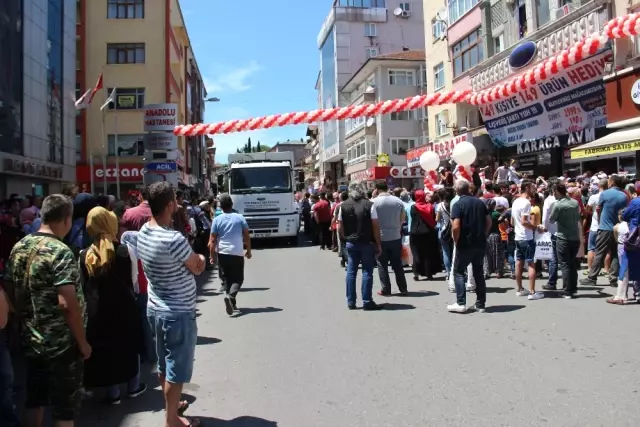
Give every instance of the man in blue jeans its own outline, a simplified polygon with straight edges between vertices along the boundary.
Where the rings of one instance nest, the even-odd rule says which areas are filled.
[[[9,305],[6,296],[0,285],[0,426],[5,427],[17,427],[19,424],[15,409],[13,398],[14,372],[10,354],[4,329],[7,325],[9,312]]]
[[[346,292],[348,308],[352,310],[356,308],[356,280],[358,267],[362,263],[362,292],[363,310],[376,310],[382,307],[374,303],[372,294],[373,282],[373,270],[376,257],[381,254],[380,233],[376,212],[372,208],[372,203],[365,199],[363,191],[359,188],[353,188],[349,199],[341,204],[338,220],[338,229],[340,236],[346,243],[346,249],[348,258],[346,280]]]
[[[549,261],[549,280],[542,288],[545,290],[556,290],[558,277],[558,262],[556,250],[557,242],[557,224],[550,222],[550,218],[551,212],[556,202],[555,189],[557,182],[552,182],[549,189],[550,191],[549,195],[544,201],[542,217],[542,225],[539,227],[541,232],[548,232],[551,234],[552,248],[552,257]]]
[[[375,185],[379,195],[374,199],[372,209],[372,215],[376,217],[380,230],[381,252],[378,258],[378,272],[382,289],[378,291],[378,295],[383,296],[391,296],[391,284],[388,268],[389,262],[394,272],[396,283],[401,295],[407,295],[407,283],[404,270],[402,263],[402,238],[401,233],[402,225],[406,218],[405,208],[403,202],[397,197],[388,192],[388,187],[386,183],[379,183]]]
[[[186,403],[180,401],[183,385],[191,381],[197,337],[196,310],[196,285],[194,276],[202,273],[206,266],[204,256],[194,253],[186,239],[181,233],[171,228],[173,215],[178,207],[174,190],[168,182],[157,182],[148,187],[148,201],[153,218],[144,224],[138,234],[137,246],[138,254],[148,281],[148,299],[147,314],[158,358],[158,373],[165,400],[165,426],[170,427],[196,426],[200,423],[196,420],[189,421],[180,416],[186,408]]]

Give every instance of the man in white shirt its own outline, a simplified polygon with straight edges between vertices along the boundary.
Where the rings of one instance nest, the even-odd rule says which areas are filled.
[[[512,208],[512,220],[514,228],[516,251],[516,283],[518,296],[528,296],[528,300],[536,300],[544,298],[544,294],[535,291],[536,270],[535,267],[535,247],[534,232],[537,228],[531,221],[531,205],[530,201],[537,190],[531,181],[524,181],[521,185],[521,196],[514,200]],[[523,270],[525,263],[528,267],[529,291],[525,290],[522,285]]]
[[[596,237],[599,225],[599,218],[597,210],[601,193],[608,189],[608,179],[601,179],[598,183],[599,192],[593,195],[591,195],[587,203],[587,213],[592,212],[592,219],[590,228],[587,248],[588,252],[587,259],[589,271],[590,269],[595,255],[596,245]],[[605,259],[605,268],[607,271],[610,263],[610,254]]]
[[[556,241],[557,225],[550,222],[550,215],[553,207],[556,202],[555,193],[555,182],[549,186],[549,195],[545,200],[543,205],[542,222],[541,231],[546,231],[551,234],[552,248],[552,258],[549,262],[549,280],[542,288],[545,290],[556,290],[558,274],[558,265],[556,249]]]
[[[497,184],[506,184],[509,180],[509,161],[505,161],[503,165],[499,166],[496,170],[493,177],[493,181]]]

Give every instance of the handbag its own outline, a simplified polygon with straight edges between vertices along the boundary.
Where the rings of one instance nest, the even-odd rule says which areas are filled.
[[[629,233],[624,241],[624,245],[625,251],[630,252],[636,252],[640,251],[640,226],[638,226]]]

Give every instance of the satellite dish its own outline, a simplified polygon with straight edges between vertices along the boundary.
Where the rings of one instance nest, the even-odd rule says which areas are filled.
[[[375,123],[375,119],[372,117],[371,117],[367,120],[366,125],[368,127],[370,127],[374,125]]]
[[[375,87],[371,85],[370,85],[366,87],[365,92],[367,93],[371,93],[375,92]]]
[[[399,7],[398,7],[394,9],[393,14],[397,17],[402,15],[403,11],[403,9]]]

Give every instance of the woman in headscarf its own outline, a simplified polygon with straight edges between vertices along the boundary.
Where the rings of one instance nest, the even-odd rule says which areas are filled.
[[[132,267],[127,246],[119,243],[116,238],[118,230],[118,221],[115,214],[102,207],[95,207],[88,214],[86,224],[87,232],[92,241],[89,247],[80,252],[80,276],[87,303],[87,338],[92,348],[92,355],[85,363],[84,382],[86,387],[107,387],[107,402],[111,404],[119,404],[121,399],[120,384],[126,383],[129,398],[137,397],[146,391],[147,387],[140,382],[140,355],[143,349],[143,340],[142,325],[135,298],[132,280]]]
[[[414,280],[419,280],[420,276],[425,276],[428,280],[432,280],[433,275],[442,271],[442,261],[440,256],[441,252],[439,248],[438,235],[436,228],[435,210],[431,202],[427,200],[424,190],[417,190],[414,195],[415,202],[410,209],[411,226],[409,231],[410,237],[410,243],[413,259],[413,272]]]

